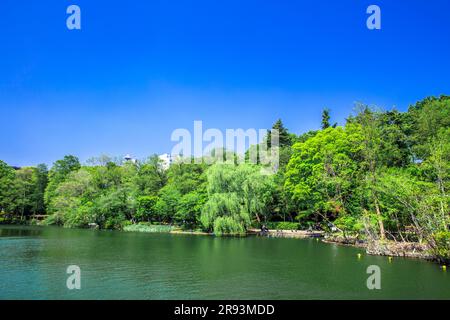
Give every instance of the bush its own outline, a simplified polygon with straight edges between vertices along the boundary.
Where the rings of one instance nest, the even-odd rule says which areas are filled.
[[[0,211],[0,224],[5,224],[10,223],[11,219],[11,217],[4,212],[2,211]]]
[[[130,220],[124,220],[123,222],[122,220],[121,226],[121,230],[122,230],[127,227],[133,224],[132,223]]]
[[[446,231],[442,231],[434,234],[433,237],[435,241],[436,245],[435,253],[438,259],[444,261],[449,262],[450,260],[450,232]]]
[[[203,207],[201,213],[200,220],[205,230],[210,231],[211,229],[215,229],[215,220],[220,217],[227,217],[232,219],[236,221],[240,219],[245,222],[249,225],[250,221],[249,215],[244,212],[241,208],[238,197],[235,193],[216,193],[211,195],[208,200]]]
[[[235,235],[233,236],[241,235],[245,235],[246,233],[245,227],[244,227],[242,223],[237,222],[233,217],[227,216],[223,216],[215,219],[214,224],[214,233],[216,236],[229,235]]]
[[[155,210],[155,206],[158,200],[158,196],[142,196],[137,198],[137,208],[135,216],[138,221],[148,221],[155,220],[158,218]]]
[[[152,225],[148,223],[137,223],[139,224],[128,225],[123,227],[124,232],[125,231],[132,232],[139,232],[158,233],[169,232],[173,230],[173,227],[169,225]]]
[[[124,223],[126,220],[124,216],[119,214],[120,215],[112,216],[107,218],[104,224],[104,228],[107,229],[122,229],[122,227]]]
[[[178,223],[182,225],[184,229],[191,229],[196,227],[199,223],[199,218],[201,213],[201,209],[205,201],[204,197],[200,194],[196,192],[192,192],[182,196],[178,203],[177,210],[175,217],[175,219]]]
[[[50,215],[42,221],[42,224],[45,225],[49,226],[50,225],[63,225],[64,223],[64,218],[62,214],[58,212],[51,215]]]
[[[299,223],[291,222],[285,221],[287,222],[270,222],[266,223],[266,227],[269,229],[280,230],[298,230],[300,226]]]
[[[335,226],[347,233],[347,232],[352,233],[356,233],[360,232],[364,230],[364,226],[361,220],[351,216],[347,215],[343,215],[335,220],[334,223]],[[377,226],[378,220],[377,219],[373,219],[373,223]]]
[[[80,206],[76,209],[74,209],[68,212],[65,216],[64,227],[73,228],[82,228],[87,227],[90,223],[94,222],[92,211],[92,203],[88,203]]]

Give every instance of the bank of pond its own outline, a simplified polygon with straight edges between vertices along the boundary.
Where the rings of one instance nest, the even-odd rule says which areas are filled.
[[[450,299],[450,277],[438,265],[422,260],[366,255],[363,248],[324,243],[316,238],[299,239],[255,236],[239,237],[219,237],[170,232],[123,232],[116,230],[95,230],[63,228],[54,226],[22,226],[0,225],[0,280],[2,284],[0,299]],[[81,273],[81,290],[68,290],[66,286],[67,274],[66,269],[71,265],[79,266]],[[371,266],[378,266],[380,273],[380,290],[366,285],[372,274],[367,272]]]
[[[127,224],[117,231],[122,232],[155,233],[166,233],[178,235],[190,235],[220,237],[241,237],[254,236],[272,238],[313,239],[328,244],[344,246],[349,246],[364,249],[366,254],[391,257],[398,257],[420,259],[438,263],[445,271],[450,262],[439,260],[434,256],[430,247],[425,243],[388,240],[382,240],[368,241],[359,235],[355,236],[344,235],[339,232],[328,232],[321,230],[312,230],[314,229],[301,230],[297,229],[298,224],[287,222],[270,223],[266,225],[276,228],[270,229],[264,225],[260,228],[253,227],[246,230],[245,234],[228,235],[224,234],[216,235],[212,232],[206,232],[200,228],[194,229],[188,229],[182,226],[169,224],[158,224],[145,222]],[[46,226],[44,221],[32,220],[24,221],[24,225],[29,225]],[[93,222],[88,229],[98,230],[99,226]],[[292,227],[289,229],[282,229],[282,227]]]
[[[248,229],[245,235],[238,236],[260,236],[272,238],[283,238],[306,239],[310,238],[326,243],[351,246],[365,249],[367,254],[394,257],[414,258],[440,262],[445,269],[447,264],[437,260],[432,253],[431,248],[424,243],[412,242],[401,242],[389,240],[379,241],[369,241],[361,239],[358,237],[344,237],[340,232],[332,233],[328,233],[322,230],[270,229],[264,227],[260,229],[254,228]],[[165,225],[158,225],[144,224],[140,223],[131,225],[124,227],[123,231],[130,232],[163,232],[175,234],[186,234],[216,236],[214,234],[205,232],[200,229],[194,230],[186,230],[180,227]]]

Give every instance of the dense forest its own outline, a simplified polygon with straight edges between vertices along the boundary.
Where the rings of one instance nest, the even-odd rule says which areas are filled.
[[[251,227],[258,227],[264,224],[270,228],[291,229],[319,229],[336,232],[345,237],[354,237],[372,241],[394,241],[426,243],[438,259],[450,259],[450,199],[448,194],[450,186],[450,96],[427,98],[409,107],[408,112],[384,111],[358,104],[355,111],[342,126],[330,122],[330,111],[326,108],[322,114],[321,129],[298,135],[289,132],[280,119],[272,126],[279,131],[280,159],[278,172],[272,175],[262,174],[258,164],[212,164],[174,163],[166,170],[157,155],[143,161],[133,162],[114,159],[104,156],[91,159],[83,166],[75,156],[69,155],[55,162],[49,170],[44,164],[34,167],[13,168],[0,160],[0,223],[30,223],[37,215],[48,215],[42,223],[70,227],[86,227],[94,225],[106,229],[121,229],[135,225],[154,225],[177,226],[190,230],[200,230],[220,235],[242,235]]]

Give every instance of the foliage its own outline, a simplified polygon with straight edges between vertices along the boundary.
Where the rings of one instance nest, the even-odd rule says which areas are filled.
[[[174,185],[168,184],[159,191],[158,200],[155,205],[155,211],[159,217],[159,221],[172,222],[173,218],[174,218],[177,211],[178,202],[181,197],[181,193],[176,189]]]
[[[272,138],[274,139],[278,139],[279,147],[291,146],[292,142],[292,137],[284,126],[281,119],[278,119],[274,124],[272,127],[272,130],[277,133],[277,136]],[[267,134],[267,140],[266,142],[268,147],[271,147],[272,135],[272,131],[269,130]]]
[[[0,211],[4,214],[10,212],[11,198],[11,187],[15,179],[15,173],[13,168],[9,166],[4,162],[0,160]]]
[[[289,132],[280,119],[271,128],[277,130],[279,142],[279,165],[275,174],[264,174],[261,163],[249,164],[250,150],[259,150],[261,144],[250,146],[245,156],[247,163],[213,164],[176,162],[166,169],[157,155],[132,163],[104,155],[89,160],[87,165],[81,165],[77,157],[69,155],[55,162],[49,171],[44,164],[33,167],[13,168],[0,160],[0,222],[5,223],[32,221],[34,215],[49,215],[43,223],[62,225],[69,227],[87,227],[92,224],[105,228],[156,232],[177,226],[192,230],[200,228],[218,235],[243,235],[251,225],[258,227],[264,224],[271,229],[323,228],[328,231],[337,230],[344,235],[361,236],[369,241],[389,239],[400,241],[415,241],[427,244],[438,258],[444,260],[449,258],[450,196],[450,96],[427,98],[410,107],[406,113],[394,109],[385,111],[359,104],[343,126],[330,125],[330,110],[325,109],[322,114],[321,130],[307,132],[299,135]],[[266,141],[271,149],[272,132],[268,131]],[[238,155],[225,151],[231,158],[237,159]],[[158,221],[161,227],[150,224]]]
[[[139,224],[134,224],[128,225],[123,228],[124,231],[136,232],[153,233],[165,233],[169,232],[173,230],[173,227],[169,225],[154,225],[146,223],[137,223]]]
[[[157,214],[155,208],[155,206],[158,200],[158,196],[141,196],[137,198],[137,207],[135,217],[137,221],[150,221],[157,220]]]
[[[282,221],[280,222],[269,222],[265,224],[268,229],[279,230],[298,230],[300,227],[299,223],[286,221]]]
[[[69,154],[62,159],[55,162],[48,175],[48,185],[45,191],[44,199],[46,204],[48,204],[55,194],[54,193],[59,184],[63,182],[68,174],[79,169],[80,165],[78,158]]]
[[[234,230],[233,233],[242,230],[246,230],[251,223],[251,219],[256,218],[260,223],[261,219],[261,215],[265,218],[270,214],[269,210],[275,188],[273,176],[263,174],[259,166],[247,164],[234,165],[222,164],[215,164],[209,168],[207,172],[208,184],[208,199],[203,207],[200,219],[204,228],[209,231],[220,226],[218,234],[226,233],[227,230]],[[220,217],[229,217],[226,219],[220,219],[219,224],[214,223]],[[239,224],[239,229],[235,226]]]
[[[299,211],[306,211],[313,215],[323,214],[328,219],[334,219],[341,215],[346,213],[347,208],[351,208],[354,197],[353,190],[358,178],[356,174],[359,168],[358,160],[361,152],[361,126],[349,123],[345,128],[341,127],[331,128],[318,132],[315,136],[303,142],[296,143],[293,147],[293,154],[287,168],[285,187],[296,203]]]
[[[442,231],[435,233],[433,236],[435,243],[436,247],[434,248],[435,252],[435,255],[441,260],[448,263],[450,260],[450,232],[446,231]]]
[[[227,235],[232,235],[236,236],[241,235],[245,235],[246,231],[244,225],[231,216],[219,216],[221,217],[217,217],[214,221],[214,234],[218,236]]]
[[[175,220],[185,228],[194,229],[198,224],[200,218],[201,210],[206,200],[204,195],[200,193],[193,191],[182,196],[179,201],[177,206],[177,210],[175,216]]]

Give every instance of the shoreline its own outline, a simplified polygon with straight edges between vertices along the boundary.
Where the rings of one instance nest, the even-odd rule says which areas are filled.
[[[366,254],[374,256],[400,257],[404,258],[419,259],[434,262],[438,262],[438,259],[430,253],[430,249],[427,245],[414,242],[377,241],[370,244],[365,241],[353,238],[347,239],[337,236],[332,236],[328,235],[323,231],[286,230],[269,230],[266,236],[268,237],[285,238],[294,238],[299,239],[316,238],[321,240],[321,242],[329,244],[336,244],[342,246],[349,246],[364,249]],[[250,229],[250,231],[261,233],[256,229]]]
[[[326,244],[334,244],[342,246],[347,246],[364,249],[366,254],[376,256],[399,257],[413,259],[419,259],[428,261],[438,263],[438,259],[429,253],[430,248],[427,245],[414,242],[377,241],[371,244],[365,241],[352,238],[345,239],[341,236],[332,236],[328,235],[323,231],[315,230],[311,231],[303,230],[268,230],[265,234],[261,234],[260,229],[252,228],[247,230],[246,236],[258,236],[270,238],[312,239],[314,238]],[[158,231],[128,230],[117,229],[115,230],[121,232],[144,233],[164,233],[178,235],[216,236],[211,233],[200,231],[174,229],[176,230]],[[44,227],[47,225],[37,224],[0,224],[6,226],[35,226]],[[100,230],[96,228],[82,228],[80,229],[95,230]],[[228,237],[226,234],[222,236]]]
[[[306,230],[271,230],[269,229],[265,234],[261,234],[261,230],[253,228],[252,229],[248,229],[247,233],[253,235],[257,235],[275,238],[295,238],[299,239],[316,238],[323,238],[325,234],[325,231],[314,230],[310,231]]]
[[[422,244],[415,242],[376,241],[370,243],[361,240],[353,239],[345,239],[342,237],[327,236],[321,241],[325,243],[334,244],[345,246],[350,246],[360,248],[365,250],[366,254],[374,256],[400,257],[404,258],[419,259],[434,262],[439,262],[437,258],[430,253],[431,248],[425,244]]]
[[[342,237],[327,235],[324,231],[314,230],[310,231],[304,230],[268,230],[265,234],[261,234],[260,229],[252,228],[247,230],[246,236],[258,236],[272,238],[310,239],[315,238],[326,244],[336,244],[342,246],[347,246],[359,248],[365,250],[366,254],[376,256],[399,257],[413,259],[419,259],[434,262],[439,262],[433,255],[429,253],[430,248],[424,244],[412,242],[397,242],[391,241],[381,242],[379,241],[371,245],[364,241],[350,238],[351,239],[345,239]],[[214,233],[195,231],[172,230],[166,233],[174,234],[195,235],[215,236]],[[136,231],[126,231],[129,232],[138,232]]]

